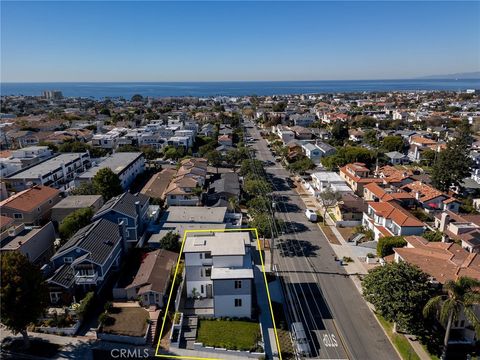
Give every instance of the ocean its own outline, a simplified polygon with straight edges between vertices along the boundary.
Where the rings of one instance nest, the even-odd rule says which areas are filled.
[[[480,79],[414,79],[410,80],[370,80],[340,81],[266,81],[244,82],[99,82],[23,83],[0,83],[0,95],[23,95],[38,96],[45,90],[59,90],[67,97],[88,97],[98,99],[109,97],[121,97],[129,99],[135,94],[140,94],[145,97],[179,97],[192,96],[197,97],[257,95],[261,96],[295,94],[335,93],[346,92],[397,91],[447,90],[458,91],[469,89],[480,89]]]

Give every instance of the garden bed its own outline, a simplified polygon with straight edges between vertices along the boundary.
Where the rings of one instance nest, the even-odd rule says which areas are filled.
[[[236,350],[253,351],[257,350],[257,343],[261,340],[261,336],[259,323],[247,321],[233,320],[225,320],[215,319],[211,320],[203,319],[199,321],[198,333],[196,341],[203,344],[203,345],[218,348],[224,348],[232,350]]]

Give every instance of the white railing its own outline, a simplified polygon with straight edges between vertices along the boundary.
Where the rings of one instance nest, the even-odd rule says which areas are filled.
[[[98,277],[98,273],[91,274],[87,275],[83,275],[78,272],[75,275],[75,280],[76,284],[96,284]]]

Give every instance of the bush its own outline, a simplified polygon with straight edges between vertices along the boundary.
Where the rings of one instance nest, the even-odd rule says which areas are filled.
[[[375,255],[372,253],[367,253],[366,257],[369,258],[375,258]]]
[[[104,308],[105,312],[110,313],[113,307],[113,303],[109,301],[107,301],[104,306]]]
[[[106,326],[113,325],[115,321],[115,319],[109,315],[110,314],[103,312],[99,317],[99,322],[102,326]]]
[[[379,239],[377,246],[377,255],[382,258],[386,256],[390,255],[394,253],[393,249],[395,248],[399,248],[403,247],[407,245],[406,241],[400,236],[394,236],[390,237],[384,237]]]
[[[353,262],[353,259],[351,257],[345,256],[342,258],[342,261],[347,263],[352,262]]]
[[[77,315],[78,315],[80,319],[84,319],[90,314],[94,307],[95,294],[94,292],[90,292],[86,294],[86,295],[81,301],[77,311]]]
[[[434,242],[438,242],[442,241],[443,232],[436,230],[437,231],[432,231],[428,230],[422,234],[423,237],[429,241]]]

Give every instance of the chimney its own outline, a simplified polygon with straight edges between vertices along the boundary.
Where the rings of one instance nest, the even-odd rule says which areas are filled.
[[[418,201],[420,198],[420,192],[419,191],[415,191],[415,199]]]
[[[138,235],[139,237],[141,233],[142,235],[143,229],[143,221],[141,212],[140,201],[136,200],[138,201],[135,201],[135,208],[137,216],[138,226],[139,232],[138,230]]]
[[[123,220],[118,224],[120,236],[122,237],[122,248],[125,253],[127,249],[126,243],[127,245],[127,238],[126,225]]]
[[[444,211],[441,215],[440,225],[439,230],[443,232],[445,231],[449,221],[449,215],[445,212]],[[443,242],[443,237],[442,240]]]

